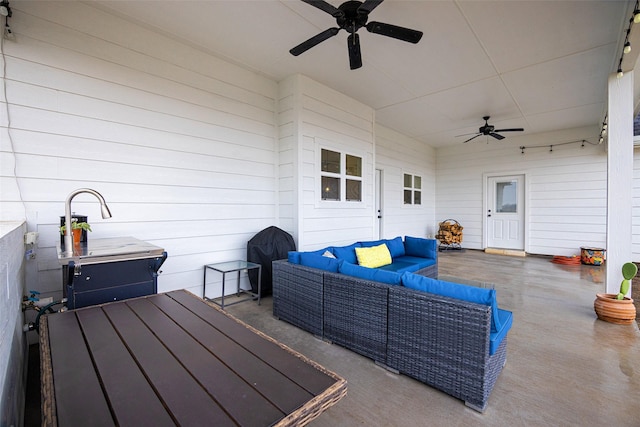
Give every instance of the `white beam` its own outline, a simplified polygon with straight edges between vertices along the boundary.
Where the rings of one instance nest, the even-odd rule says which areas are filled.
[[[619,78],[614,74],[609,77],[608,88],[608,140],[607,175],[608,179],[607,188],[607,234],[606,293],[618,293],[620,283],[622,279],[621,271],[622,265],[632,260],[632,198],[633,162],[633,71],[629,71]]]

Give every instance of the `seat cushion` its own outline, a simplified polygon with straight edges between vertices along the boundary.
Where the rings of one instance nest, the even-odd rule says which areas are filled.
[[[484,305],[490,306],[492,310],[491,317],[491,332],[496,332],[500,331],[501,327],[500,319],[498,315],[498,308],[495,290],[475,287],[456,283],[443,281],[434,279],[424,276],[417,275],[412,273],[403,273],[402,278],[402,285],[408,288],[421,291]]]
[[[418,257],[406,255],[401,257],[395,258],[393,259],[393,263],[399,263],[408,266],[401,271],[396,270],[402,272],[406,271],[413,272],[432,266],[436,263],[436,259]]]
[[[512,325],[513,320],[513,316],[512,312],[506,310],[498,309],[497,312],[500,321],[501,327],[498,331],[490,333],[490,355],[493,355],[497,350],[499,346],[502,341],[506,336]]]
[[[371,268],[375,268],[391,264],[392,260],[389,250],[386,244],[383,243],[377,246],[354,248],[359,266]]]
[[[401,275],[393,272],[377,269],[364,267],[343,261],[339,266],[339,272],[346,275],[372,281],[380,282],[391,285],[401,285]]]

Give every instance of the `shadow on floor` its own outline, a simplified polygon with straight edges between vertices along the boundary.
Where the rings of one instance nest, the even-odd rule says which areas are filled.
[[[35,427],[41,425],[40,387],[40,364],[39,347],[37,344],[29,345],[27,382],[25,404],[24,427]]]

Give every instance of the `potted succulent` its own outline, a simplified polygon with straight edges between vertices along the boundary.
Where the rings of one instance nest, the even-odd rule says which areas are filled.
[[[594,302],[594,308],[599,319],[612,323],[619,324],[632,324],[636,317],[636,310],[633,299],[625,296],[629,291],[630,281],[637,274],[638,268],[634,263],[628,262],[623,265],[622,270],[623,279],[620,286],[620,290],[618,294],[604,294],[598,293]]]
[[[81,240],[83,231],[92,231],[90,225],[86,222],[79,222],[74,218],[72,221],[72,227],[73,241],[74,245],[78,245]],[[60,231],[61,235],[64,235],[66,230],[66,225],[60,226]]]

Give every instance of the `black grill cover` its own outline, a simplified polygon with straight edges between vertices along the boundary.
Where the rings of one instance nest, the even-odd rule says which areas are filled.
[[[295,241],[291,235],[275,226],[271,226],[258,233],[247,242],[247,261],[257,263],[262,266],[261,283],[261,296],[270,295],[272,291],[272,261],[282,259],[286,259],[289,251],[296,251]],[[257,270],[249,270],[248,275],[253,293],[258,293],[258,274]]]

